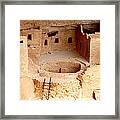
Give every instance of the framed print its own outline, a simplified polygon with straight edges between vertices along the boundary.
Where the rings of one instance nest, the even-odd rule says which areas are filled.
[[[119,6],[119,2],[117,1],[54,1],[6,1],[1,2],[1,54],[1,118],[4,119],[73,119],[119,119],[119,59]]]

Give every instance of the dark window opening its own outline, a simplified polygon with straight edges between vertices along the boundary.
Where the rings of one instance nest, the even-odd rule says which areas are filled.
[[[68,39],[68,43],[72,43],[72,37],[69,37]]]
[[[53,31],[48,33],[47,32],[48,37],[54,36],[59,33],[57,32],[59,31]]]
[[[27,39],[30,40],[32,40],[32,35],[30,34],[29,33]]]
[[[55,43],[59,43],[59,39],[57,38],[55,38]]]
[[[20,41],[20,43],[23,43],[23,41]]]
[[[61,67],[59,70],[59,73],[61,73]]]
[[[45,40],[44,45],[47,45],[47,40]]]

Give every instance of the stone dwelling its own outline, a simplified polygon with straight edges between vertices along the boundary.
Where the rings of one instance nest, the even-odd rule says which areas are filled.
[[[84,75],[87,68],[92,66],[94,68],[95,65],[100,65],[100,31],[95,29],[96,27],[89,29],[95,21],[90,22],[88,21],[85,23],[80,21],[79,25],[75,20],[74,24],[68,21],[61,21],[63,22],[58,21],[59,24],[52,24],[53,21],[51,22],[46,21],[46,25],[40,25],[40,21],[34,21],[34,24],[27,26],[23,25],[24,27],[20,29],[20,60],[21,64],[20,67],[21,71],[20,75],[21,87],[20,94],[21,99],[52,99],[95,99],[99,98],[99,91],[100,87],[99,84],[99,80],[96,79],[97,83],[95,82],[96,85],[93,89],[90,85],[84,85],[88,83],[82,85],[82,81],[85,75]],[[70,83],[72,84],[74,89],[71,93],[66,89]],[[44,86],[46,82],[50,84],[45,92]],[[68,92],[62,91],[63,87]],[[90,24],[90,27],[84,28]],[[97,79],[98,79],[99,75],[97,72]],[[89,86],[89,90],[85,87]],[[96,24],[100,23],[98,20]],[[72,85],[71,87],[70,89],[72,89]],[[81,86],[85,86],[84,88]],[[94,83],[95,79],[93,82]],[[26,80],[26,85],[25,83]],[[45,24],[45,20],[44,23]]]

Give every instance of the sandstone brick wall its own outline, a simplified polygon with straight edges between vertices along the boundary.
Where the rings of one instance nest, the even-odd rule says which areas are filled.
[[[34,92],[33,94],[34,88],[33,83],[31,78],[27,76],[28,74],[28,56],[27,41],[27,37],[25,36],[21,36],[20,39],[21,43],[20,44],[20,99],[24,100],[28,99],[32,99],[34,96]]]
[[[53,29],[52,27],[46,28],[42,27],[44,28],[42,28],[38,30],[37,29],[25,30],[21,31],[21,35],[29,36],[27,35],[30,34],[32,35],[32,40],[27,40],[27,45],[31,45],[28,48],[28,55],[32,60],[35,64],[39,64],[39,59],[41,54],[45,54],[49,52],[49,53],[51,52],[63,50],[77,50],[78,53],[79,51],[80,56],[81,56],[86,59],[86,60],[92,64],[99,64],[100,62],[100,33],[86,35],[86,34],[80,32],[80,28],[78,28],[78,30],[62,28],[57,28]],[[48,37],[48,32],[51,32],[52,29],[52,31],[56,30],[59,32],[54,36],[52,36]],[[68,40],[70,36],[72,39],[72,43],[68,43]],[[55,39],[58,38],[58,43],[55,43]],[[45,40],[47,41],[47,45],[45,45]]]
[[[42,39],[41,35],[42,37],[42,32],[40,30],[30,29],[32,30],[27,30],[21,31],[21,35],[27,36],[26,37],[30,34],[31,34],[31,38],[33,39],[30,40],[27,38],[27,43],[28,53],[28,57],[30,57],[34,63],[35,62],[37,64],[38,64],[38,60],[40,55],[41,42],[42,40],[40,39]]]
[[[90,46],[90,64],[100,64],[100,33],[94,33],[96,34],[91,34],[90,37],[91,37]]]
[[[28,45],[31,45],[28,48],[28,53],[29,57],[34,61],[32,62],[36,62],[35,60],[40,57],[40,54],[44,54],[50,52],[58,51],[63,50],[69,50],[76,49],[76,47],[75,30],[64,29],[60,30],[58,29],[57,28],[58,32],[59,33],[54,36],[48,37],[47,33],[50,32],[48,29],[42,29],[40,30],[27,30],[21,31],[21,35],[29,36],[27,35],[30,34],[32,35],[32,40],[26,40],[28,41]],[[68,38],[71,37],[72,37],[72,43],[68,43]],[[55,39],[58,38],[59,43],[55,43]],[[45,45],[45,40],[47,40],[47,45]]]
[[[65,43],[66,49],[70,50],[75,49],[76,49],[76,35],[75,30],[67,30],[66,33],[66,45]],[[72,37],[72,43],[68,43],[69,36],[70,37]],[[64,36],[63,35],[63,37],[64,37]]]
[[[33,40],[31,41],[32,45],[28,48],[28,53],[29,57],[33,60],[34,63],[38,64],[38,60],[40,56],[40,49],[41,51],[40,47],[41,43],[40,45],[41,41],[41,34],[42,34],[40,30],[33,30],[32,32]],[[30,41],[29,39],[28,41]]]
[[[21,36],[20,38],[20,42],[21,41],[24,43],[20,43],[20,69],[21,75],[26,75],[28,72],[28,55],[27,42],[27,37],[25,36]]]
[[[75,35],[75,31],[73,30],[68,30],[64,29],[60,30],[58,28],[58,34],[57,34],[54,36],[48,37],[47,34],[43,34],[42,37],[41,45],[42,44],[41,50],[41,54],[47,53],[50,52],[64,50],[68,50],[75,49],[76,48]],[[71,37],[72,37],[72,43],[68,43],[68,38]],[[55,40],[57,37],[59,42],[57,43],[55,43]],[[47,45],[44,45],[45,40],[47,40]]]
[[[87,34],[82,33],[82,31],[83,31],[81,27],[78,27],[77,31],[76,29],[76,36],[77,50],[76,48],[77,51],[80,55],[81,56],[86,60],[89,62],[90,60],[90,37],[87,37]]]

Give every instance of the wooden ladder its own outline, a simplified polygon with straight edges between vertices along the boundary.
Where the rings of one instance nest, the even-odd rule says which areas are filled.
[[[51,76],[49,82],[50,83],[46,82],[46,80],[45,78],[42,86],[42,100],[45,99],[49,100],[50,91],[51,85]],[[45,95],[45,93],[46,93],[46,94]]]

